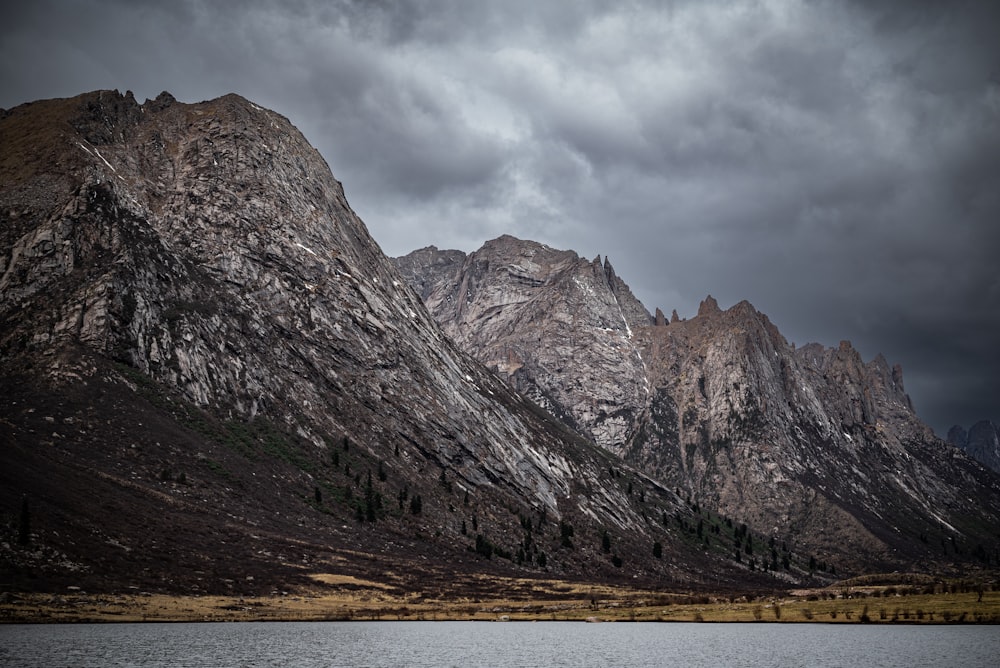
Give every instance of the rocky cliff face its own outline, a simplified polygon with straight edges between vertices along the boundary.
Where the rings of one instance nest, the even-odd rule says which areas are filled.
[[[961,449],[985,466],[1000,473],[1000,428],[991,421],[985,420],[976,423],[967,431],[957,424],[948,431],[947,442]]]
[[[322,158],[284,117],[232,95],[199,104],[180,104],[166,93],[140,106],[130,95],[105,90],[76,98],[32,103],[4,112],[0,121],[0,360],[3,370],[4,493],[4,507],[15,508],[22,494],[45,499],[36,513],[67,532],[49,531],[46,539],[70,552],[100,534],[132,556],[171,549],[152,539],[175,497],[206,527],[218,518],[238,533],[239,519],[309,544],[398,546],[399,536],[415,537],[449,554],[504,552],[512,565],[531,571],[618,573],[598,547],[603,531],[612,530],[637,573],[684,579],[703,567],[704,557],[659,518],[691,513],[676,495],[616,461],[551,421],[448,339],[355,215]],[[572,343],[577,324],[584,318],[608,363],[623,372],[601,404],[590,404],[595,431],[624,444],[636,412],[647,392],[628,333],[649,318],[607,265],[539,249],[468,269],[459,291],[436,296],[438,306],[489,329],[499,340],[488,359],[508,374],[525,365],[570,365],[582,344]],[[569,343],[554,356],[539,358],[502,340],[539,284],[551,279],[562,285],[551,306]],[[110,507],[145,508],[141,520],[127,521],[85,501],[75,469],[102,480],[107,493],[125,495]],[[648,545],[661,538],[674,559],[652,559]],[[213,565],[195,572],[226,568],[228,548],[220,548]],[[575,526],[572,551],[554,526]],[[581,387],[573,411],[591,401]],[[439,260],[443,272],[458,260],[445,255]],[[491,299],[490,313],[468,308]],[[588,307],[600,293],[600,309]]]
[[[744,301],[723,312],[710,296],[690,320],[649,316],[621,282],[612,289],[611,273],[568,253],[504,237],[465,257],[428,248],[397,260],[446,331],[470,352],[531,394],[568,424],[668,485],[761,531],[848,564],[866,560],[887,565],[945,558],[953,540],[961,540],[968,550],[993,553],[996,541],[983,527],[997,527],[1000,489],[996,478],[939,442],[913,412],[899,367],[890,367],[882,356],[866,364],[847,341],[832,349],[814,343],[795,350],[766,317]]]
[[[585,260],[572,251],[558,251],[543,245],[506,236],[487,243],[481,250],[466,257],[463,253],[426,248],[396,260],[401,273],[415,288],[448,335],[487,366],[509,380],[513,386],[584,435],[619,455],[634,435],[638,410],[646,403],[649,390],[642,355],[632,340],[634,330],[649,325],[653,319],[616,274],[608,260]]]

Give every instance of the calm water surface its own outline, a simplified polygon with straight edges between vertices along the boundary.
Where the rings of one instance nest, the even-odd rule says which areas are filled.
[[[911,626],[879,627],[854,625],[770,624],[624,623],[348,622],[272,623],[53,625],[0,625],[0,666],[26,668],[145,666],[197,667],[289,666],[316,667],[339,666],[693,666],[750,666],[787,667],[878,666],[908,668],[930,666],[994,667],[1000,665],[1000,626]]]

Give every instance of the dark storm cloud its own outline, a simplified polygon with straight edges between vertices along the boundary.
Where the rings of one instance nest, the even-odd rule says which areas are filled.
[[[99,88],[133,89],[140,100],[166,90],[189,102],[234,91],[287,115],[321,151],[374,235],[390,255],[429,244],[471,250],[505,232],[593,255],[606,253],[645,303],[691,316],[707,292],[726,305],[748,298],[796,342],[852,340],[868,360],[878,352],[903,365],[918,412],[941,432],[951,423],[1000,417],[1000,273],[995,269],[1000,237],[1000,21],[993,3],[885,2],[504,2],[138,2],[24,2],[6,15],[0,38],[0,106]]]

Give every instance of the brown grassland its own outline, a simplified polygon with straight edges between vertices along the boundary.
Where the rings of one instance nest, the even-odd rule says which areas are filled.
[[[315,586],[297,591],[280,591],[265,597],[177,596],[137,592],[117,595],[69,591],[64,594],[30,594],[6,595],[0,605],[0,623],[194,621],[475,620],[485,621],[510,620],[712,622],[854,623],[892,624],[1000,623],[1000,592],[990,587],[942,582],[930,586],[840,585],[771,596],[717,595],[663,592],[556,580],[535,580],[473,575],[463,576],[474,597],[464,597],[451,592],[438,597],[419,592],[402,593],[386,584],[343,575],[315,574]]]

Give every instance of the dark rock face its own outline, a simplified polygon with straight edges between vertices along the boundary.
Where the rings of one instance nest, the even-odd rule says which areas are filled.
[[[976,423],[967,431],[957,424],[948,431],[947,442],[963,450],[970,456],[994,471],[1000,472],[1000,428],[991,421],[985,420]]]
[[[2,364],[3,436],[15,445],[4,450],[4,506],[20,503],[25,475],[44,443],[70,444],[50,451],[57,475],[34,478],[50,499],[47,512],[71,527],[99,521],[99,511],[72,494],[75,466],[90,470],[124,496],[116,504],[145,510],[150,527],[163,523],[158,487],[177,478],[170,457],[198,471],[198,501],[185,506],[206,525],[239,517],[271,526],[275,535],[303,534],[320,543],[393,545],[395,535],[435,537],[429,550],[462,556],[473,543],[466,521],[522,569],[597,575],[614,569],[595,547],[607,527],[621,535],[623,549],[634,550],[634,573],[683,579],[702,567],[705,558],[659,519],[690,512],[674,494],[632,471],[627,479],[648,490],[641,503],[624,489],[621,463],[557,425],[452,343],[369,235],[320,156],[285,118],[233,95],[197,104],[181,104],[166,93],[143,105],[114,90],[34,103],[8,110],[0,121],[0,360]],[[585,262],[571,254],[538,248],[528,255],[513,249],[504,261],[472,262],[453,253],[425,253],[441,273],[463,271],[458,292],[438,293],[402,269],[422,295],[453,315],[452,332],[473,321],[501,340],[489,354],[494,366],[511,373],[535,358],[501,342],[512,317],[546,279],[565,281],[551,306],[567,345],[543,363],[568,365],[575,359],[573,310],[601,293],[601,310],[585,314],[601,352],[632,385],[594,375],[593,382],[608,385],[605,402],[591,405],[596,431],[624,443],[646,389],[627,333],[650,319],[607,263]],[[138,555],[145,535],[138,519],[110,539]],[[575,524],[577,552],[562,551],[553,524]],[[647,544],[663,539],[674,560],[651,558]],[[41,412],[61,423],[56,435],[37,419]],[[359,522],[379,520],[378,530],[351,529]],[[133,415],[134,433],[120,424],[119,415]],[[469,309],[487,299],[490,311]],[[581,390],[578,402],[594,402]]]
[[[970,545],[992,545],[996,541],[976,526],[998,526],[999,482],[967,459],[954,456],[915,415],[898,366],[892,368],[881,355],[867,364],[846,340],[834,349],[812,344],[795,349],[763,314],[744,301],[724,311],[710,295],[701,304],[696,318],[650,317],[619,279],[602,281],[600,270],[572,253],[506,237],[490,242],[464,259],[448,250],[447,260],[430,248],[396,260],[448,334],[469,351],[581,433],[667,484],[763,532],[848,563],[888,564],[933,557],[929,545],[959,535]]]

